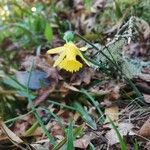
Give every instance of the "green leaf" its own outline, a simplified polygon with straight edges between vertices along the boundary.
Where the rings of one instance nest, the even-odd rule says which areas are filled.
[[[25,133],[25,136],[30,136],[34,133],[32,132],[36,132],[34,131],[38,128],[39,124],[37,121],[34,123],[33,124]]]
[[[90,142],[88,149],[89,150],[96,150],[93,144],[91,143]]]
[[[135,138],[134,146],[134,150],[139,150],[139,145],[137,140]]]
[[[44,110],[48,113],[49,113],[54,117],[56,121],[64,131],[65,129],[65,128],[63,124],[61,119],[54,113],[48,109],[42,108],[42,110]]]
[[[73,128],[72,121],[69,125],[67,133],[67,150],[74,150],[74,145],[73,143],[74,139],[73,132]]]
[[[116,126],[114,122],[108,117],[109,120],[112,126],[116,133],[120,143],[121,150],[127,150],[127,147],[125,142],[124,139],[119,132],[119,131]]]
[[[72,110],[76,110],[75,111],[77,110],[75,108],[68,105],[57,102],[54,100],[55,101],[49,100],[48,101],[48,102],[55,105],[60,106],[61,109],[64,108]]]
[[[105,118],[104,119],[104,114],[101,110],[99,106],[99,104],[89,93],[89,92],[84,89],[81,89],[81,92],[85,94],[89,99],[94,106],[97,110],[100,115],[100,119],[102,123],[104,122]]]
[[[17,27],[21,29],[26,33],[24,34],[28,34],[30,36],[34,36],[33,31],[30,29],[29,24],[25,23],[27,22],[22,22],[20,23],[12,23],[11,26]]]
[[[82,118],[91,128],[96,129],[97,129],[96,123],[95,122],[88,113],[82,106],[80,103],[76,102],[74,102],[73,105],[74,109],[75,107],[77,112],[78,111],[80,114]]]
[[[19,94],[22,96],[27,97],[29,96],[26,90],[26,87],[22,85],[13,77],[9,76],[5,76],[5,78],[4,76],[2,81],[5,85],[6,84],[15,89],[16,89],[16,90],[18,93]],[[30,90],[30,95],[31,99],[34,99],[35,97],[34,93],[31,91]]]
[[[53,31],[51,26],[49,26],[51,25],[47,23],[45,29],[44,33],[45,37],[47,40],[48,41],[52,41],[53,37]]]
[[[115,12],[117,17],[120,18],[123,16],[121,9],[121,7],[119,6],[121,6],[119,2],[120,1],[115,0]]]
[[[67,137],[65,137],[62,141],[55,146],[52,150],[61,150],[59,149],[63,150],[64,149],[65,150],[66,145],[65,144],[67,141]],[[73,130],[73,134],[74,138],[75,138],[80,135],[83,130],[83,127],[85,126],[81,125],[80,127],[76,128]],[[63,149],[62,147],[63,145]]]
[[[85,7],[89,10],[92,5],[92,0],[84,0]]]

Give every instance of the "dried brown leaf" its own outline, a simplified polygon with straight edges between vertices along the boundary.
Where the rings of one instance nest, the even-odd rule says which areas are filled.
[[[74,147],[82,149],[86,149],[91,141],[92,140],[98,138],[99,138],[103,135],[102,134],[101,132],[89,132],[85,133],[85,135],[81,138],[80,138],[74,141]]]
[[[146,103],[150,103],[150,95],[146,94],[143,94],[144,98],[144,100]]]
[[[145,121],[145,122],[139,131],[139,134],[142,136],[146,137],[150,137],[150,118],[149,116],[148,120]]]
[[[69,85],[68,83],[64,82],[64,87],[72,91],[79,92],[79,90],[73,86]]]
[[[54,121],[52,124],[51,128],[51,132],[53,136],[53,137],[62,136],[63,137],[64,136],[64,132],[60,125],[56,122]]]
[[[75,85],[78,86],[82,84],[82,83],[86,84],[86,85],[90,83],[91,80],[94,75],[94,71],[91,69],[87,67],[85,67],[82,71],[78,72],[71,77],[71,85]]]
[[[119,107],[117,105],[111,106],[111,107],[105,108],[105,114],[107,117],[106,117],[106,121],[105,122],[109,122],[109,118],[111,119],[112,121],[117,121],[119,119]],[[108,117],[110,117],[108,118]]]
[[[52,93],[55,88],[55,85],[52,85],[52,86],[45,88],[43,88],[39,90],[37,98],[35,99],[33,103],[34,103],[35,106],[39,105],[41,103],[46,100],[46,98],[50,95],[48,94]]]
[[[119,133],[122,135],[120,136],[133,135],[135,134],[132,132],[133,126],[134,128],[133,124],[129,123],[127,123],[121,122],[123,123],[119,123],[118,126]],[[117,135],[115,130],[111,127],[111,130],[106,133],[106,139],[108,140],[108,144],[113,145],[117,143],[119,143],[119,139]]]
[[[16,143],[21,144],[19,143],[24,143],[22,139],[21,139],[14,133],[8,128],[2,120],[0,120],[0,124],[1,128],[5,134],[9,137],[10,140],[15,142]]]

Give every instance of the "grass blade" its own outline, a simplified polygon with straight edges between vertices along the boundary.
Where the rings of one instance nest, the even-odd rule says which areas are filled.
[[[134,145],[134,150],[139,150],[139,146],[137,140],[135,140]]]
[[[101,122],[103,123],[105,119],[104,116],[104,115],[100,108],[99,107],[99,103],[96,101],[95,100],[85,89],[81,89],[81,92],[85,94],[89,99],[95,107],[100,115],[101,115]]]
[[[73,132],[73,127],[72,122],[70,122],[67,133],[67,150],[74,150],[74,146],[73,141],[74,141]]]
[[[97,128],[95,121],[94,121],[88,113],[82,106],[80,103],[76,102],[75,103],[74,101],[73,106],[76,110],[76,112],[77,110],[83,119],[91,128],[96,130]]]
[[[41,109],[46,111],[47,112],[51,114],[51,116],[53,116],[58,124],[59,124],[62,129],[65,130],[65,126],[63,124],[61,119],[54,113],[48,109],[42,108]]]
[[[88,150],[96,150],[93,144],[91,143],[90,142]]]
[[[62,108],[64,108],[72,110],[77,110],[75,108],[61,103],[55,101],[49,100],[48,101],[48,102],[61,107]]]
[[[124,74],[123,74],[121,69],[118,64],[115,63],[117,62],[115,62],[105,54],[105,53],[92,43],[83,37],[79,34],[76,33],[76,37],[77,36],[87,43],[95,49],[105,57],[114,67],[115,68],[118,70],[118,74],[119,76],[124,78],[129,84],[135,92],[138,98],[139,97],[141,98],[141,102],[143,98],[142,95],[137,88],[129,78]],[[94,64],[101,67],[98,61],[97,63],[95,62]],[[107,48],[106,45],[105,48]]]
[[[33,62],[31,67],[30,70],[30,74],[29,75],[27,87],[28,101],[31,107],[32,111],[34,115],[37,120],[38,124],[39,123],[45,134],[48,138],[51,144],[54,145],[56,144],[54,143],[56,143],[54,138],[53,137],[46,128],[44,124],[37,111],[36,110],[35,106],[33,105],[32,100],[30,96],[29,85],[31,76],[31,72],[33,68],[34,64],[34,62]]]
[[[79,127],[74,129],[73,132],[73,137],[75,138],[80,135],[83,130],[84,125],[82,125]],[[65,148],[65,145],[64,145],[67,141],[67,137],[65,137],[62,141],[55,146],[52,150],[61,150],[59,149],[63,150],[61,149],[63,145]]]
[[[116,133],[120,143],[121,150],[127,150],[126,144],[123,138],[119,132],[119,131],[114,123],[109,117],[110,116],[107,116],[112,126]]]

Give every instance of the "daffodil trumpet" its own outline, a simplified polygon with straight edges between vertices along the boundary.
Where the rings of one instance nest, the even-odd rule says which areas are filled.
[[[78,56],[89,66],[90,66],[90,62],[87,61],[84,57],[81,51],[84,51],[88,49],[86,47],[78,48],[73,42],[69,42],[65,44],[64,45],[64,46],[59,47],[52,49],[48,50],[47,53],[50,54],[59,54],[59,56],[57,60],[55,62],[53,66],[55,67],[57,66],[61,69],[63,69],[67,71],[72,72],[72,73],[80,70],[83,66],[83,64],[79,61],[78,61],[76,57]]]

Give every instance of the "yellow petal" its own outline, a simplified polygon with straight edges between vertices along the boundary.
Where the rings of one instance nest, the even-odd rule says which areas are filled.
[[[66,53],[66,59],[71,60],[76,60],[76,56],[78,55],[78,49],[70,49],[65,51]]]
[[[74,60],[68,60],[67,59],[63,60],[58,66],[62,69],[65,69],[66,71],[73,72],[79,71],[80,67],[81,69],[83,65],[78,61]]]
[[[62,46],[63,47],[54,48],[47,51],[48,54],[52,54],[61,53],[61,52],[66,50],[66,48]]]
[[[63,60],[64,59],[66,54],[65,53],[64,51],[63,53],[61,53],[57,60],[55,62],[53,66],[55,67],[59,65]]]
[[[78,50],[79,49],[74,43],[70,42],[67,43],[63,46],[65,47],[69,50]]]

